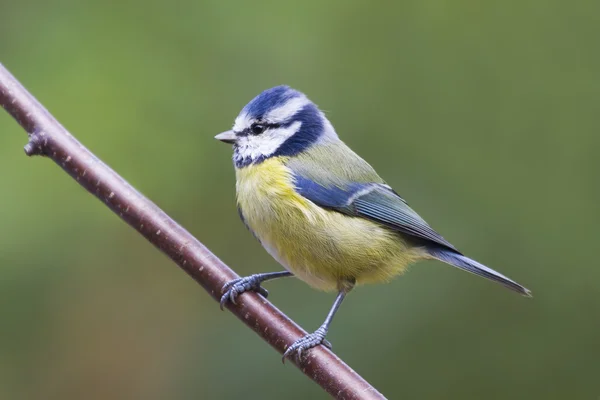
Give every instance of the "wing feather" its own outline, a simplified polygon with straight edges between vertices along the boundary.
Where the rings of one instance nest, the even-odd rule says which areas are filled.
[[[456,248],[430,227],[401,197],[385,184],[372,182],[366,183],[353,183],[345,185],[325,184],[320,183],[299,174],[295,174],[296,191],[304,197],[321,207],[336,211],[350,216],[364,218],[381,224],[391,229],[411,236],[420,239],[437,244],[457,252]]]
[[[401,197],[391,190],[378,184],[377,187],[370,192],[356,198],[353,202],[351,206],[354,210],[356,215],[379,222],[395,230],[438,244],[456,251],[453,245],[446,240],[428,225]]]

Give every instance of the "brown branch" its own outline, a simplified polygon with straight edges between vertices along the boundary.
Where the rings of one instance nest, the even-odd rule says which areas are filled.
[[[80,143],[0,64],[0,104],[28,133],[29,141],[25,148],[26,155],[41,155],[50,158],[82,186],[102,201],[115,213],[168,256],[206,290],[215,300],[219,299],[224,282],[239,277],[195,238],[153,203],[137,191],[115,172],[96,157]],[[301,371],[334,397],[342,399],[384,399],[380,393],[329,350],[321,346],[309,351],[309,356],[302,361],[292,360]],[[279,352],[283,353],[286,347],[305,334],[303,330],[265,299],[254,293],[248,293],[240,297],[237,306],[227,305],[229,310]]]

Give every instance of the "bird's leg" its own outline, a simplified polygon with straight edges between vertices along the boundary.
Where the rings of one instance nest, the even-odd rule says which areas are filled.
[[[223,294],[220,301],[220,307],[222,311],[224,306],[228,300],[235,304],[236,304],[236,298],[241,294],[248,291],[254,291],[260,294],[266,298],[268,295],[268,291],[261,286],[262,282],[279,278],[293,276],[292,272],[284,271],[279,272],[275,272],[256,274],[245,277],[235,279],[228,282],[222,287]]]
[[[295,342],[287,348],[283,355],[282,359],[283,363],[287,357],[295,352],[299,360],[302,358],[303,352],[321,344],[331,349],[331,345],[325,338],[333,318],[345,297],[352,287],[351,285],[349,288],[341,289],[338,294],[334,303],[322,325],[314,332],[303,337]]]

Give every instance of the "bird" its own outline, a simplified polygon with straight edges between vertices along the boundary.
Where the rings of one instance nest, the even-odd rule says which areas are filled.
[[[221,310],[227,302],[236,303],[236,298],[245,292],[257,292],[266,297],[268,293],[261,283],[279,278],[295,276],[315,289],[338,293],[322,325],[315,331],[295,341],[284,352],[282,361],[291,356],[302,358],[309,349],[321,345],[332,348],[326,336],[335,315],[347,294],[357,285],[385,282],[402,273],[415,261],[434,259],[498,283],[524,296],[531,297],[531,292],[525,287],[496,271],[466,256],[434,230],[376,172],[372,167],[341,140],[325,114],[303,93],[284,84],[263,91],[245,106],[234,121],[233,128],[215,136],[216,140],[232,145],[236,184],[237,209],[243,223],[270,255],[284,267],[283,271],[254,274],[227,282],[222,288]]]

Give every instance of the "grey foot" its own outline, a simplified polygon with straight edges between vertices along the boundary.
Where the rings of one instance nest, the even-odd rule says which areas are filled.
[[[253,291],[259,293],[266,298],[268,295],[268,291],[260,286],[261,280],[259,275],[251,275],[251,276],[239,278],[228,282],[223,286],[222,290],[224,293],[220,300],[220,307],[222,311],[227,300],[236,305],[236,298],[241,294],[248,291]]]
[[[284,362],[287,357],[291,355],[295,352],[298,360],[301,360],[304,352],[308,350],[321,344],[330,349],[332,348],[331,343],[325,339],[327,332],[322,326],[313,333],[307,335],[296,341],[291,345],[287,349],[283,355],[282,362]]]

